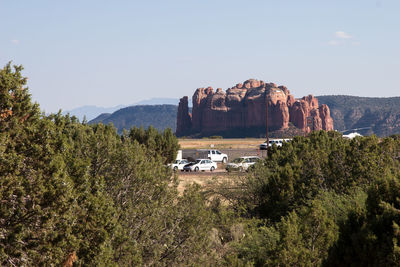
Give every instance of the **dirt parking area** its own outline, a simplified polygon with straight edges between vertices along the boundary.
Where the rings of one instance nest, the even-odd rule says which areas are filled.
[[[179,143],[182,149],[198,149],[215,148],[228,155],[230,161],[237,157],[246,156],[256,156],[263,157],[265,152],[258,149],[261,143],[265,142],[265,139],[247,138],[242,139],[179,139]],[[182,172],[180,171],[176,173],[180,182],[178,188],[179,192],[183,192],[186,186],[190,184],[196,183],[203,187],[216,180],[221,181],[226,180],[230,180],[239,175],[246,175],[246,173],[233,172],[229,174],[225,169],[225,165],[218,163],[218,168],[212,172],[208,171],[192,172]]]
[[[252,149],[257,150],[261,143],[265,142],[265,139],[249,138],[244,138],[242,139],[179,139],[179,143],[182,149],[204,149],[208,148],[225,149]]]

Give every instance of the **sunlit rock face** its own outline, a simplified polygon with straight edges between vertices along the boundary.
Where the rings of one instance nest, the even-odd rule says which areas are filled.
[[[269,129],[274,130],[283,130],[288,128],[290,123],[305,132],[309,132],[313,130],[333,130],[333,121],[330,115],[329,107],[325,105],[319,106],[316,98],[311,95],[306,96],[300,99],[296,99],[285,86],[278,86],[273,83],[268,83],[250,78],[243,83],[239,83],[225,91],[219,88],[215,91],[212,87],[202,88],[198,88],[195,92],[192,98],[193,103],[192,114],[189,113],[187,97],[182,98],[179,104],[177,120],[177,136],[195,134],[208,135],[217,133],[226,132],[236,129],[258,129],[266,126],[266,109],[268,104],[268,121]]]

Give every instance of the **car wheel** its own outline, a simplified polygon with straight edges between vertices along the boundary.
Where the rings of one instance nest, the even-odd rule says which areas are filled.
[[[222,163],[225,163],[223,164],[227,163],[227,158],[225,156],[222,161]]]
[[[173,169],[174,173],[175,172],[179,169],[178,168],[176,165]]]
[[[199,167],[195,167],[194,171],[196,172],[199,171]]]
[[[215,168],[213,165],[210,169],[211,173],[212,172],[216,169]]]

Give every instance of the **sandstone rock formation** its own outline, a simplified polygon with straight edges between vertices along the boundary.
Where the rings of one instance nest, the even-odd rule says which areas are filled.
[[[180,136],[184,135],[186,133],[181,130],[187,129],[191,129],[192,127],[192,117],[190,113],[189,114],[188,101],[188,97],[186,96],[182,98],[181,98],[179,103],[177,117],[177,125],[176,134]]]
[[[177,126],[176,135],[180,136],[194,134],[207,135],[228,133],[233,131],[240,132],[248,132],[254,131],[253,136],[265,132],[266,118],[266,109],[268,104],[268,127],[270,131],[280,130],[284,130],[288,128],[290,123],[305,132],[309,132],[313,130],[333,130],[333,123],[328,106],[325,105],[319,106],[316,98],[311,95],[296,100],[286,87],[253,79],[250,79],[224,91],[220,87],[214,92],[213,87],[201,88],[197,89],[192,97],[193,105],[192,114],[189,113],[188,102],[188,98],[184,97],[180,99],[177,120]]]

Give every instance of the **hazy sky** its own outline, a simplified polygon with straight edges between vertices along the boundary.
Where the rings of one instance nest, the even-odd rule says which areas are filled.
[[[210,86],[226,89],[249,78],[254,78],[287,86],[296,97],[306,95],[343,94],[363,96],[400,96],[400,0],[394,0],[272,0],[183,0],[179,1],[159,0],[128,1],[74,0],[0,0],[0,65],[4,66],[9,60],[24,66],[31,94],[46,112],[54,112],[60,109],[66,110],[84,105],[112,106],[120,104],[129,104],[152,97],[167,97],[176,98],[186,95],[191,96],[196,88]]]

